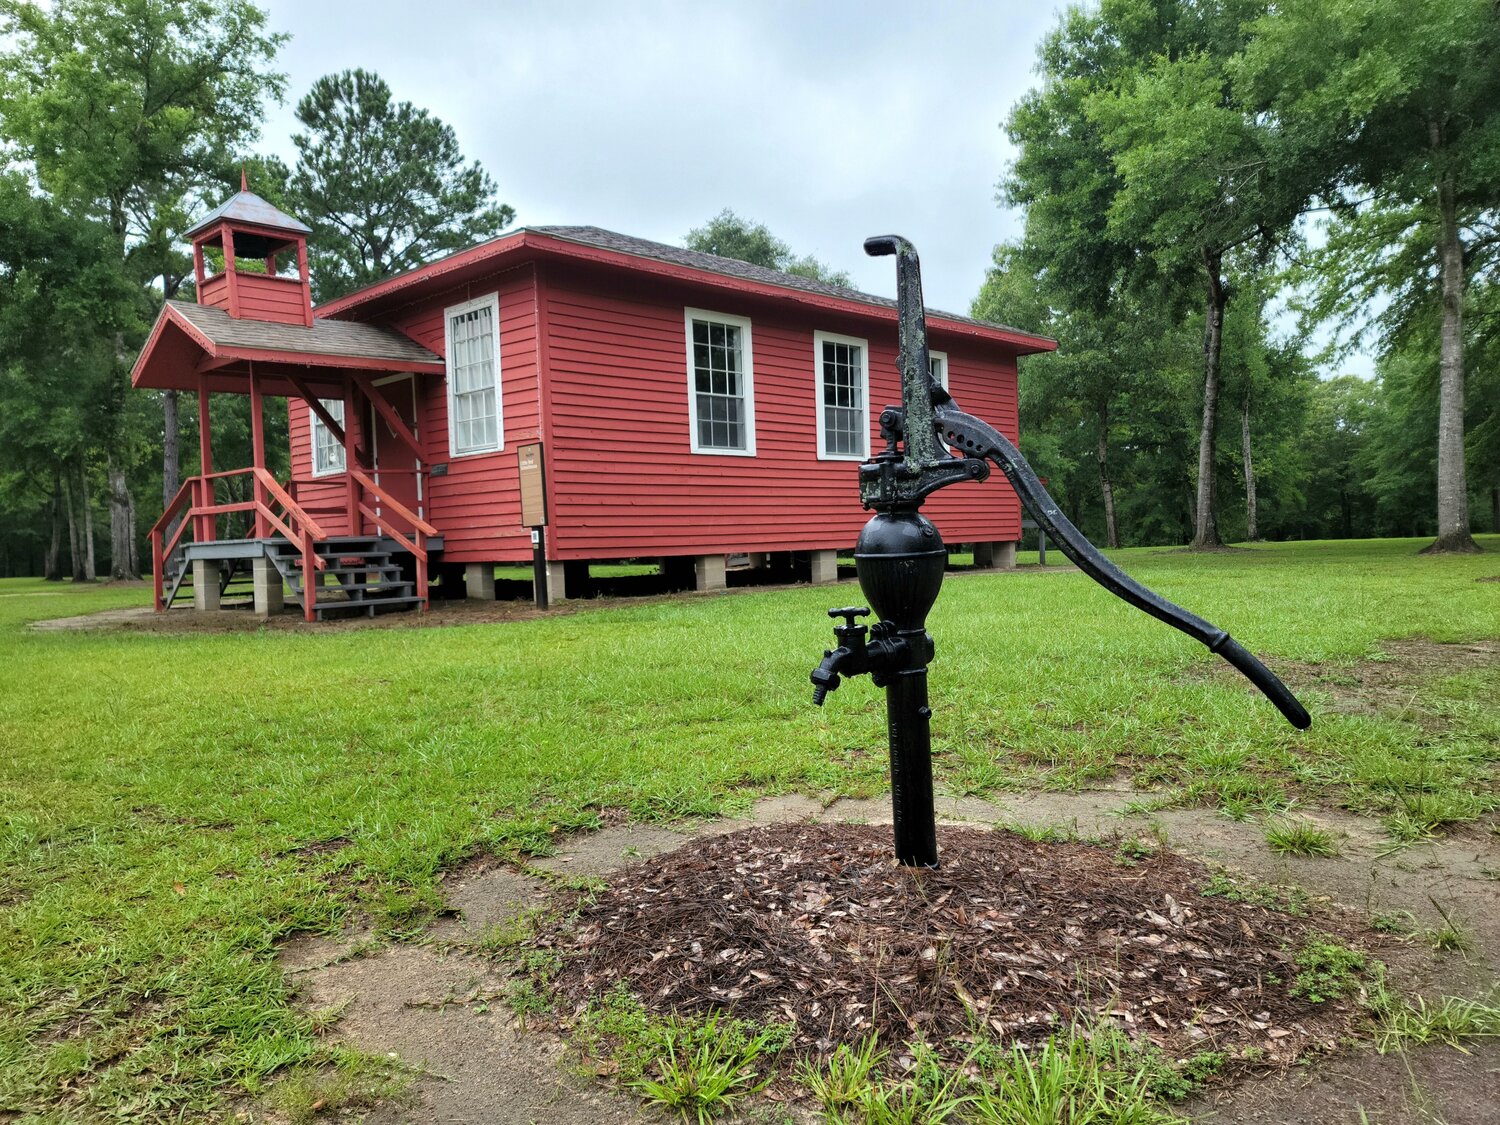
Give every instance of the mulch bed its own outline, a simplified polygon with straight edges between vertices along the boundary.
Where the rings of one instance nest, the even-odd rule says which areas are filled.
[[[1112,1023],[1136,1041],[1147,1040],[1179,1059],[1203,1050],[1261,1049],[1267,1061],[1287,1062],[1314,1048],[1331,1047],[1352,1019],[1351,1003],[1315,1003],[1290,995],[1297,970],[1292,958],[1310,933],[1338,925],[1199,893],[1210,874],[1203,865],[1164,850],[1126,862],[1109,847],[1079,843],[1037,843],[1013,833],[951,827],[938,830],[944,865],[937,871],[915,871],[893,863],[889,828],[806,824],[757,828],[702,840],[622,871],[570,921],[542,933],[537,941],[565,955],[557,987],[577,1009],[622,983],[652,1011],[694,1013],[723,1010],[738,1017],[791,1022],[796,1049],[820,1054],[877,1030],[886,1044],[921,1037],[934,1045],[972,1040],[976,1026],[1003,1042],[1034,1044],[1073,1024]]]

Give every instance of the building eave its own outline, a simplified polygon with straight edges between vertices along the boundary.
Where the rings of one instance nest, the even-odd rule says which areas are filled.
[[[371,285],[317,307],[315,314],[328,319],[357,319],[360,309],[388,305],[405,297],[407,304],[422,298],[427,291],[438,291],[441,279],[488,263],[500,268],[509,259],[523,260],[538,257],[594,264],[721,291],[810,307],[845,315],[896,323],[899,315],[893,306],[749,279],[598,246],[524,228]],[[955,319],[930,311],[927,317],[929,328],[960,336],[1007,344],[1020,355],[1054,351],[1058,344],[1049,338],[1005,327]]]

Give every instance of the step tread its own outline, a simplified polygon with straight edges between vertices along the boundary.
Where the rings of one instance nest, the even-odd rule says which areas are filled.
[[[373,616],[375,611],[382,608],[390,610],[400,608],[408,610],[420,604],[424,600],[415,595],[367,601],[351,601],[321,602],[315,603],[314,612],[319,621],[326,615],[364,613],[369,616]]]
[[[391,583],[366,585],[323,587],[319,589],[319,595],[345,595],[341,598],[331,598],[335,601],[383,601],[412,594],[414,584],[410,582],[393,582]],[[294,591],[300,599],[302,591],[294,586]]]

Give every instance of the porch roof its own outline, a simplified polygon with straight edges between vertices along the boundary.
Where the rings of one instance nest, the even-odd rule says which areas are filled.
[[[445,369],[442,358],[401,333],[367,323],[316,318],[311,326],[234,318],[221,308],[170,299],[165,304],[130,374],[134,387],[193,391],[204,377],[210,390],[244,392],[251,367],[267,379],[264,390],[272,394],[296,393],[285,375],[293,375],[310,385],[341,386],[345,372],[414,372],[441,375]]]

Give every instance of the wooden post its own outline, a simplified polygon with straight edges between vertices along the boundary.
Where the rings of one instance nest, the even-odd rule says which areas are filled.
[[[253,466],[257,469],[264,470],[265,466],[264,402],[259,379],[251,364],[249,376]],[[261,508],[269,502],[264,485],[258,475],[252,474],[252,494],[257,506],[254,516],[253,529],[254,538],[261,539],[269,536],[269,527]]]
[[[361,534],[360,488],[351,471],[356,465],[355,427],[357,416],[356,412],[354,384],[351,376],[345,373],[343,398],[344,406],[344,417],[343,421],[346,488],[347,535],[354,536]]]
[[[304,238],[299,238],[297,244],[298,270],[302,288],[304,312],[304,326],[310,328],[313,323],[313,315],[310,294],[310,278],[306,242]]]
[[[228,311],[235,319],[240,316],[239,296],[236,271],[232,228],[226,223],[222,228],[222,240],[228,292]]]
[[[315,563],[316,554],[311,533],[304,526],[301,530],[302,584],[302,596],[305,620],[312,623],[316,618],[315,603],[318,585],[318,576]]]
[[[150,534],[153,560],[153,602],[155,611],[160,612],[164,610],[164,577],[163,572],[165,561],[163,554],[163,531],[153,529]]]
[[[199,375],[198,385],[200,466],[200,477],[195,505],[205,509],[214,503],[213,481],[206,476],[213,471],[212,463],[209,394],[204,377]],[[196,524],[195,539],[200,542],[213,541],[216,537],[216,518],[206,514],[199,517]]]

